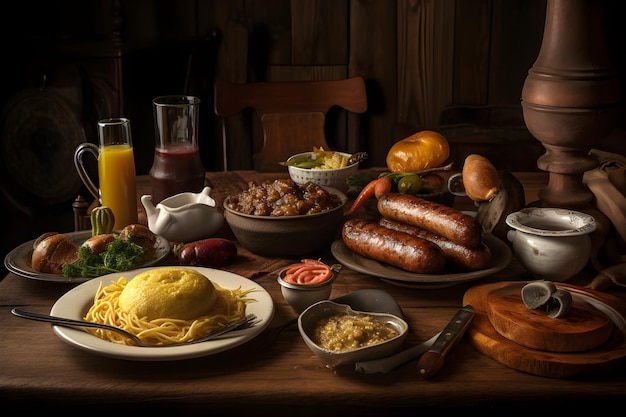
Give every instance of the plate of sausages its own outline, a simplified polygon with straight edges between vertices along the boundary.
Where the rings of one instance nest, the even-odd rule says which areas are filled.
[[[337,240],[333,242],[331,249],[333,256],[345,266],[358,272],[377,277],[388,283],[400,286],[422,288],[441,288],[490,276],[502,270],[510,263],[512,256],[509,247],[500,239],[490,234],[485,234],[483,238],[484,244],[491,250],[491,259],[485,268],[471,271],[455,271],[451,269],[443,273],[429,274],[413,273],[386,263],[362,256],[347,248],[342,240]]]
[[[512,254],[507,244],[497,237],[485,231],[476,217],[447,206],[413,196],[396,193],[389,193],[378,199],[378,210],[382,216],[378,221],[352,218],[344,222],[341,234],[342,239],[332,243],[331,250],[335,258],[344,265],[359,272],[379,277],[393,284],[422,288],[444,287],[488,276],[505,268],[511,262]]]

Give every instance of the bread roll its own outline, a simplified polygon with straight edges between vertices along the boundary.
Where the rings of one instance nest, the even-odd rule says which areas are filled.
[[[33,250],[45,239],[49,237],[54,235],[58,235],[58,232],[46,232],[38,237],[34,242],[33,245]]]
[[[79,258],[78,248],[67,235],[50,232],[39,237],[35,242],[33,246],[33,252],[31,260],[31,265],[33,269],[39,272],[55,274],[63,274],[62,266],[66,263],[76,262]]]

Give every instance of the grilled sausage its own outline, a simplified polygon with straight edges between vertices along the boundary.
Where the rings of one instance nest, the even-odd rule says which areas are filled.
[[[436,244],[441,248],[445,256],[447,265],[463,270],[478,270],[486,268],[490,261],[491,257],[491,253],[489,247],[482,243],[473,248],[468,248],[457,244],[442,236],[427,230],[386,218],[380,218],[379,224],[390,229],[407,233],[418,237],[423,238]]]
[[[92,255],[97,256],[104,252],[106,250],[106,246],[117,238],[115,234],[111,233],[106,234],[101,234],[93,236],[87,239],[81,246],[89,246]]]
[[[445,266],[445,258],[441,249],[435,244],[424,239],[413,236],[407,233],[395,231],[384,227],[377,223],[355,218],[346,221],[342,228],[342,238],[345,245],[353,251],[362,256],[392,265],[414,273],[442,273]]]
[[[378,199],[378,211],[384,217],[425,229],[442,236],[462,246],[469,248],[477,247],[482,242],[482,226],[478,220],[451,207],[420,198],[412,195],[396,193],[388,193]]]

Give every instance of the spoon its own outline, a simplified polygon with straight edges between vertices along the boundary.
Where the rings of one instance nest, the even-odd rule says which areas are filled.
[[[205,336],[189,342],[182,342],[174,344],[160,345],[147,343],[143,341],[135,335],[117,327],[100,323],[83,321],[25,311],[14,307],[11,311],[13,315],[22,318],[38,321],[47,322],[61,326],[70,327],[97,328],[116,332],[128,338],[135,344],[142,347],[167,347],[191,344],[210,340],[229,331],[242,327],[244,325],[251,326],[257,323],[255,314],[249,314],[241,319],[223,326],[210,332]]]

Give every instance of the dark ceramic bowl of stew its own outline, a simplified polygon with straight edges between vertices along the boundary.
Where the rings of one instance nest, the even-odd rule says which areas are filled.
[[[339,190],[329,187],[322,187],[325,193],[329,193],[337,203],[334,207],[310,214],[284,215],[250,214],[239,211],[231,206],[231,200],[238,197],[231,195],[224,200],[224,213],[225,219],[242,247],[255,254],[268,257],[297,258],[316,255],[328,250],[340,231],[344,221],[344,207],[347,202],[347,196]]]

